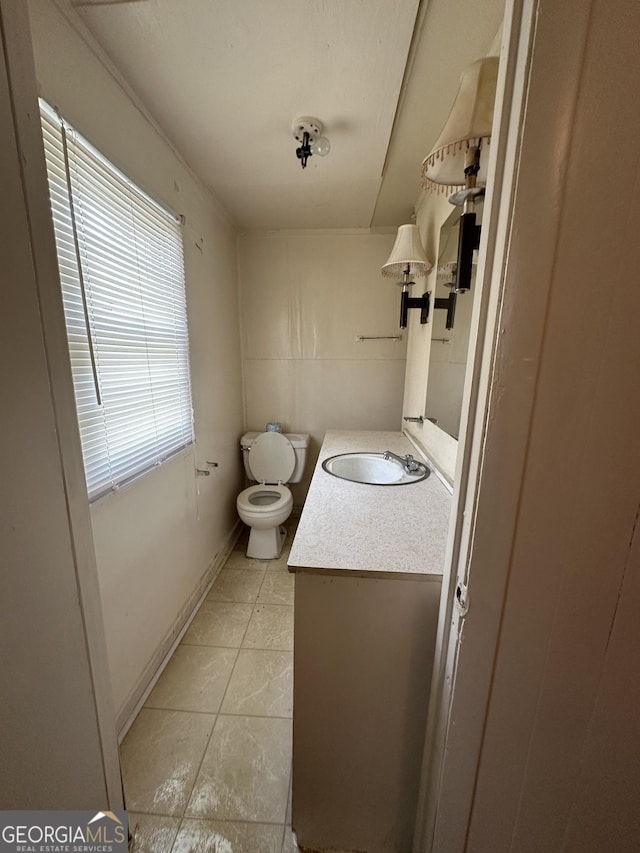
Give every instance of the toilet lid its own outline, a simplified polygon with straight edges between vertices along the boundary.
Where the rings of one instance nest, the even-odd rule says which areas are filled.
[[[287,483],[294,470],[296,461],[295,452],[291,443],[283,434],[275,432],[266,432],[259,435],[251,445],[249,463],[252,474],[257,481],[264,483]]]

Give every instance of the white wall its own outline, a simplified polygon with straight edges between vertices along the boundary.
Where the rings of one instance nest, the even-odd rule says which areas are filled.
[[[246,233],[239,240],[239,259],[246,422],[249,429],[263,429],[266,421],[281,421],[285,430],[311,433],[311,454],[303,483],[293,488],[295,504],[302,504],[326,428],[395,430],[400,429],[406,346],[404,333],[402,341],[355,341],[358,335],[399,335],[399,288],[381,276],[380,268],[387,259],[395,238],[395,232],[344,231]]]
[[[236,285],[236,232],[223,211],[155,127],[78,21],[73,28],[51,0],[36,0],[30,4],[37,76],[41,95],[56,107],[111,160],[154,196],[185,216],[185,257],[196,436],[196,448],[92,506],[92,520],[115,705],[122,721],[158,662],[159,650],[165,649],[217,555],[223,552],[236,521],[235,498],[241,482],[237,442],[242,430],[241,374]],[[194,465],[204,467],[206,459],[219,462],[209,478],[195,478]]]

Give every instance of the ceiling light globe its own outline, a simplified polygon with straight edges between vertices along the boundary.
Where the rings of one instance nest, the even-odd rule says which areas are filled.
[[[321,137],[311,144],[311,149],[313,154],[323,157],[329,154],[331,147],[330,141],[325,137]]]

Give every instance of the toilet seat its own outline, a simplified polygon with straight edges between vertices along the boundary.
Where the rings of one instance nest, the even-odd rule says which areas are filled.
[[[237,505],[243,512],[260,515],[278,513],[287,506],[292,499],[292,495],[287,486],[259,484],[244,489],[237,497]]]

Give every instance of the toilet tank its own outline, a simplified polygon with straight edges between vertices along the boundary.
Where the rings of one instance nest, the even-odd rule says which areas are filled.
[[[289,440],[293,447],[295,452],[296,460],[294,471],[288,481],[290,483],[295,483],[300,482],[303,474],[306,462],[307,451],[309,443],[309,435],[297,433],[284,433],[285,437]],[[249,449],[254,441],[262,433],[255,431],[244,433],[241,439],[241,446],[245,471],[248,479],[255,480],[250,468],[249,459],[250,456]]]

